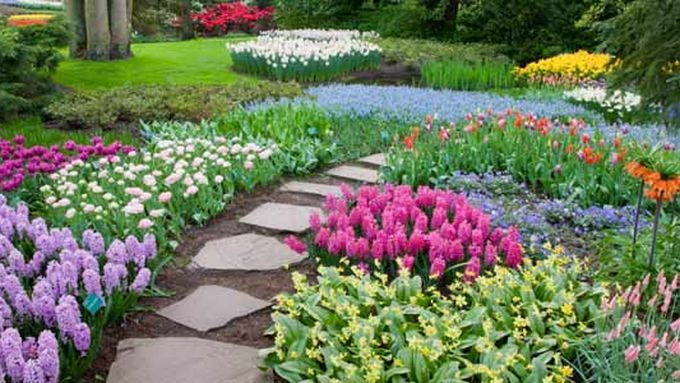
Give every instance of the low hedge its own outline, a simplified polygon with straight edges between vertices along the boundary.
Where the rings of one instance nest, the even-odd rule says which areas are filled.
[[[225,86],[208,85],[186,86],[147,86],[121,87],[103,91],[81,92],[65,95],[48,106],[45,111],[47,120],[63,127],[76,129],[89,128],[111,129],[117,126],[143,121],[160,120],[198,121],[227,112],[239,105],[260,99],[268,98],[295,97],[302,94],[302,88],[294,83],[284,83],[266,82],[250,83],[243,82]]]

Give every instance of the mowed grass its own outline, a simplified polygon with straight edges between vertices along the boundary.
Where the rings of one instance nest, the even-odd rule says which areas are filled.
[[[89,90],[130,85],[192,85],[205,84],[216,85],[234,83],[237,79],[258,80],[232,71],[232,61],[225,45],[246,40],[251,37],[240,37],[200,39],[187,41],[133,44],[132,49],[134,55],[131,59],[108,62],[97,62],[68,59],[61,62],[53,78],[59,84],[78,90]]]

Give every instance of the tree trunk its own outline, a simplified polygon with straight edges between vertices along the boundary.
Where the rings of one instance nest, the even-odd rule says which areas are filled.
[[[456,34],[457,17],[459,8],[460,0],[449,0],[449,3],[445,11],[444,16],[444,23],[447,28],[446,34],[454,38]]]
[[[110,0],[111,5],[110,10],[110,15],[111,45],[110,51],[111,59],[129,58],[130,35],[128,19],[127,0]]]
[[[109,9],[107,0],[85,0],[85,8],[87,40],[87,50],[85,56],[86,59],[103,61],[110,60],[111,56],[110,51],[111,35],[109,25]]]
[[[181,40],[187,40],[195,38],[195,34],[193,24],[191,17],[191,0],[181,0],[180,5],[181,31]]]
[[[69,55],[73,58],[81,57],[86,48],[87,43],[85,23],[85,15],[84,0],[65,0],[65,9],[66,17],[72,36],[69,45]]]

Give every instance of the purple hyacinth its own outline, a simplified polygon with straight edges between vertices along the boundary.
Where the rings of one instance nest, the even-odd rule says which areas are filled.
[[[104,267],[104,280],[105,290],[107,294],[111,294],[114,290],[121,286],[124,280],[127,276],[127,268],[123,265],[109,262]]]
[[[47,326],[52,326],[56,321],[56,314],[55,295],[52,287],[48,281],[44,279],[41,279],[35,284],[32,296],[33,300],[34,313],[43,320]]]
[[[38,360],[33,359],[26,362],[24,367],[23,378],[23,383],[45,383],[46,379],[45,374]]]
[[[130,290],[135,292],[141,294],[148,285],[150,281],[151,275],[151,271],[147,268],[141,268],[138,273],[130,287]]]
[[[85,323],[81,322],[76,325],[74,329],[73,339],[76,349],[81,352],[82,355],[85,355],[90,346],[90,328]]]
[[[38,339],[38,360],[47,380],[45,381],[52,383],[57,383],[59,376],[59,358],[58,343],[54,334],[48,330],[43,330]]]
[[[81,316],[76,299],[70,295],[64,295],[59,300],[59,302],[56,308],[56,314],[58,326],[63,338],[72,337],[75,333],[76,327],[81,321]]]
[[[0,346],[5,364],[7,374],[11,377],[13,381],[22,381],[25,362],[22,351],[22,339],[17,329],[13,328],[8,329],[4,330],[0,339]]]
[[[78,291],[78,283],[79,275],[77,267],[70,261],[67,261],[62,263],[61,269],[63,278],[62,280],[64,284],[65,291]]]
[[[35,244],[36,248],[47,256],[51,256],[57,249],[57,245],[54,239],[50,235],[46,234],[40,234],[35,240]]]
[[[125,264],[127,260],[128,254],[127,256],[127,251],[124,243],[116,238],[111,244],[106,252],[106,257],[110,262],[118,264]]]
[[[155,236],[152,234],[146,234],[143,240],[143,246],[145,250],[146,258],[149,259],[153,259],[156,257],[157,251],[157,245]]]
[[[83,234],[83,243],[84,247],[90,251],[94,256],[103,254],[105,250],[105,246],[104,239],[102,235],[98,233],[88,229]]]
[[[102,298],[102,294],[101,279],[99,273],[96,271],[91,269],[87,269],[83,271],[82,278],[85,289],[88,294],[95,294]]]

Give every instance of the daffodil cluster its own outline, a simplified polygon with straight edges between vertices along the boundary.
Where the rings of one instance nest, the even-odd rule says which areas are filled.
[[[556,85],[576,85],[581,84],[590,80],[598,80],[604,77],[608,70],[608,65],[612,57],[606,54],[591,53],[581,50],[576,52],[563,54],[529,63],[524,68],[517,68],[516,75],[531,84]]]
[[[349,31],[325,31],[305,30],[297,31],[293,30],[260,35],[256,41],[236,44],[228,46],[235,68],[253,74],[273,78],[280,81],[296,80],[301,81],[324,81],[354,71],[374,68],[379,66],[381,58],[381,49],[376,45],[362,39],[362,34]]]
[[[574,373],[566,359],[572,356],[572,345],[590,331],[589,322],[598,311],[597,298],[601,291],[580,281],[581,267],[561,256],[553,255],[549,259],[533,264],[527,260],[520,270],[497,268],[494,274],[481,275],[476,284],[455,283],[447,296],[432,288],[424,289],[420,277],[411,277],[404,268],[399,277],[389,283],[386,275],[366,276],[356,267],[350,275],[336,268],[319,268],[318,284],[312,285],[300,273],[293,276],[296,294],[279,296],[270,333],[275,336],[275,346],[268,351],[264,364],[290,383],[311,379],[326,382],[495,382],[569,382]]]

